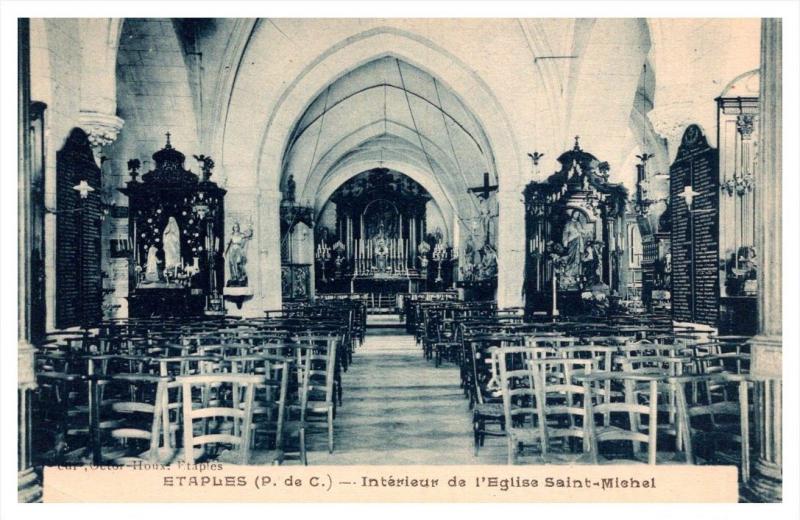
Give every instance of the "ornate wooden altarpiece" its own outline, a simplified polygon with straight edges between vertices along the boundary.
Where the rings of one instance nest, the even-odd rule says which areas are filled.
[[[426,227],[426,204],[432,199],[427,190],[411,178],[384,168],[377,168],[352,179],[341,186],[330,198],[336,205],[336,230],[318,228],[315,233],[316,283],[318,290],[336,292],[383,292],[396,293],[443,289],[452,286],[452,251],[447,251],[446,239],[435,231],[429,233]]]
[[[627,191],[621,184],[609,183],[609,164],[600,161],[593,155],[581,149],[576,136],[574,148],[558,157],[561,169],[542,182],[530,182],[525,190],[527,254],[525,288],[528,311],[559,315],[575,315],[589,312],[593,301],[620,293],[620,259],[625,227],[624,223]]]
[[[138,179],[139,160],[133,159],[127,163],[132,179],[120,191],[129,197],[129,230],[131,245],[129,295],[129,317],[153,316],[195,315],[223,312],[221,294],[223,285],[224,269],[222,250],[224,246],[224,196],[226,192],[210,180],[213,161],[206,156],[194,156],[202,165],[202,179],[184,167],[185,155],[171,146],[168,133],[165,148],[153,154],[155,168]]]

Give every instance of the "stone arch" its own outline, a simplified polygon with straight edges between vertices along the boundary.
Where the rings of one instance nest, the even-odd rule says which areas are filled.
[[[524,264],[524,236],[513,231],[521,228],[524,222],[524,209],[519,195],[524,180],[518,145],[507,115],[500,103],[480,76],[448,51],[417,35],[389,27],[381,27],[346,38],[325,51],[305,67],[283,91],[264,125],[259,148],[249,167],[245,164],[239,165],[239,169],[247,169],[256,177],[253,185],[270,199],[274,199],[279,188],[283,156],[293,128],[309,104],[332,82],[365,63],[386,56],[393,56],[415,66],[441,81],[443,85],[458,94],[485,134],[491,149],[491,166],[499,181],[501,193],[499,200],[503,225],[499,226],[498,246],[499,258],[498,300],[501,305],[521,305],[521,293],[513,282],[520,279]],[[280,260],[275,254],[261,260],[261,295],[269,292],[263,283],[267,273],[278,270]],[[260,226],[273,226],[278,217],[264,213],[272,210],[265,207],[260,210]],[[228,125],[237,123],[228,120]],[[271,300],[270,305],[279,303]]]
[[[383,124],[379,122],[373,122],[360,128],[355,132],[345,136],[331,148],[327,155],[322,157],[315,166],[303,190],[304,194],[311,193],[326,182],[326,177],[342,162],[341,155],[337,156],[337,152],[343,149],[352,149],[360,144],[367,143],[373,138],[395,138],[396,146],[405,145],[414,156],[423,154],[416,144],[408,140],[413,137],[413,129],[391,122],[385,126],[389,129],[389,133],[383,133]],[[431,143],[426,137],[421,136],[425,143],[427,155],[431,158],[433,166],[443,172],[454,171],[455,167],[444,152],[436,147],[435,143]],[[425,175],[432,182],[442,187],[442,190],[447,190],[446,183],[434,178],[438,173],[434,171],[428,171]],[[425,165],[426,170],[431,168]],[[375,167],[381,165],[376,163]],[[453,198],[451,193],[449,198]]]
[[[280,171],[282,158],[290,133],[308,105],[332,82],[362,65],[381,57],[392,56],[407,62],[429,73],[462,98],[464,105],[470,109],[487,136],[492,150],[492,165],[501,183],[504,171],[519,171],[518,147],[506,114],[486,84],[472,71],[449,52],[415,35],[389,27],[384,27],[357,34],[335,45],[307,66],[283,92],[267,122],[256,162],[259,188],[269,190],[278,189],[280,178],[269,178]]]
[[[268,229],[278,226],[277,206],[283,157],[293,129],[311,102],[331,83],[361,65],[382,57],[393,56],[428,73],[457,95],[469,110],[484,133],[491,149],[490,171],[499,179],[500,191],[498,199],[502,221],[497,239],[499,260],[498,300],[501,305],[520,305],[522,296],[519,285],[524,265],[524,236],[516,232],[524,223],[524,209],[520,194],[526,177],[523,173],[519,147],[508,116],[492,91],[476,72],[446,49],[416,34],[391,27],[381,26],[340,40],[316,56],[277,94],[275,100],[259,100],[257,106],[267,109],[261,115],[250,100],[264,78],[251,68],[257,55],[247,56],[248,50],[268,49],[265,35],[257,28],[244,51],[246,66],[241,69],[229,103],[239,108],[228,111],[223,168],[226,174],[236,170],[236,185],[228,188],[256,201],[258,226],[261,230],[258,292],[265,306],[280,304],[274,295],[274,287],[265,285],[268,278],[275,278],[280,269],[280,255],[267,253],[274,239]],[[256,137],[251,134],[254,128],[260,132]],[[254,113],[262,118],[254,121]]]
[[[426,172],[417,166],[407,162],[390,160],[383,163],[383,167],[396,171],[405,175],[417,182],[428,191],[444,217],[447,235],[452,237],[452,223],[455,211],[455,207],[451,199],[430,177]],[[336,190],[350,179],[375,167],[373,161],[358,161],[333,170],[330,175],[320,184],[315,210],[317,214],[321,213],[324,206]]]

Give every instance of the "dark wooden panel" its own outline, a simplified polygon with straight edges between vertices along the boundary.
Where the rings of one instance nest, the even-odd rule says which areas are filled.
[[[100,224],[101,206],[99,195],[101,186],[100,168],[96,165],[86,133],[77,128],[72,130],[63,148],[57,153],[57,160],[56,277],[56,328],[63,328],[91,324],[102,318],[101,249],[101,228]],[[74,189],[84,179],[95,191],[91,192],[86,199],[81,199],[79,192]]]
[[[719,222],[718,152],[709,146],[705,137],[697,125],[690,125],[685,132],[675,161],[670,168],[670,205],[672,213],[672,282],[673,316],[675,320],[717,326],[719,311],[719,287],[718,268],[719,246]],[[687,205],[685,193],[688,186],[694,193],[691,208]]]

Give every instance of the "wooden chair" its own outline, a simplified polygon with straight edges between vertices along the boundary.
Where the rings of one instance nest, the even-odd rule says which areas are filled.
[[[286,417],[286,408],[288,401],[288,389],[289,375],[292,359],[281,356],[261,354],[227,358],[225,362],[230,363],[232,373],[264,375],[265,379],[255,387],[252,429],[253,427],[253,448],[258,448],[257,437],[265,438],[264,446],[268,449],[274,449],[282,453],[287,424]],[[244,403],[240,402],[240,407],[244,407]]]
[[[535,360],[532,349],[525,347],[509,347],[496,350],[495,354],[499,369],[499,378],[502,397],[508,447],[508,464],[515,464],[517,453],[527,444],[539,443],[542,439],[542,427],[544,423],[543,408],[543,395],[537,391],[534,382],[534,373],[531,369],[530,361]]]
[[[658,417],[658,389],[659,375],[616,372],[595,372],[584,376],[577,376],[584,386],[585,392],[584,404],[586,408],[585,435],[589,440],[591,459],[592,464],[601,464],[615,462],[619,460],[601,456],[600,452],[601,444],[612,443],[617,453],[630,446],[632,457],[626,458],[623,462],[642,462],[639,448],[641,444],[647,444],[647,453],[645,461],[649,464],[655,464],[657,459]],[[612,400],[595,399],[598,386],[604,386],[606,381],[610,381],[613,387],[622,389],[619,393],[615,393]],[[639,403],[638,398],[642,393],[635,390],[635,383],[647,382],[647,389],[643,396],[646,404]],[[647,416],[647,421],[640,420],[642,416]],[[603,450],[608,454],[612,450]]]
[[[236,464],[270,464],[278,461],[276,452],[260,452],[256,458],[251,451],[251,442],[255,387],[265,381],[264,375],[219,373],[203,375],[180,376],[175,380],[181,384],[183,392],[183,453],[185,462],[191,464],[200,459],[214,457],[221,461]],[[202,448],[202,455],[197,457],[194,447]],[[211,388],[216,389],[216,396],[212,398]]]
[[[750,424],[749,383],[745,377],[740,375],[721,373],[722,374],[696,375],[671,378],[671,383],[675,385],[679,411],[678,420],[684,441],[685,459],[688,464],[736,464],[740,470],[740,480],[747,483],[750,473]],[[730,387],[727,391],[719,393],[705,392],[694,393],[696,400],[691,398],[693,391],[687,394],[686,389],[692,389],[698,386],[725,386]]]
[[[584,461],[589,450],[588,440],[585,435],[586,410],[584,405],[585,395],[584,386],[575,380],[575,376],[592,374],[593,361],[586,359],[574,359],[566,358],[558,359],[547,358],[530,361],[530,367],[534,375],[533,383],[540,397],[539,445],[541,457],[544,463],[563,462],[574,463]]]
[[[120,421],[118,426],[110,430],[111,444],[103,449],[103,461],[119,465],[128,465],[135,461],[156,462],[162,464],[171,464],[178,453],[176,434],[179,424],[178,412],[177,406],[180,402],[175,399],[179,385],[169,377],[145,374],[117,374],[112,377],[112,384],[119,387],[121,396],[127,397],[111,404],[113,415]],[[172,402],[169,395],[173,396]]]
[[[327,430],[329,454],[334,452],[334,422],[336,407],[334,396],[335,370],[337,342],[335,338],[325,336],[319,337],[310,336],[298,339],[303,345],[298,346],[298,369],[301,384],[299,400],[300,412],[300,446],[301,454],[306,454],[306,437],[311,423],[325,422]]]
[[[483,447],[486,436],[505,436],[506,422],[499,384],[499,370],[495,353],[500,349],[496,347],[488,347],[485,343],[486,339],[482,340],[471,338],[466,341],[469,346],[469,366],[470,370],[469,389],[470,407],[473,413],[473,422],[474,455],[478,455],[479,447]]]

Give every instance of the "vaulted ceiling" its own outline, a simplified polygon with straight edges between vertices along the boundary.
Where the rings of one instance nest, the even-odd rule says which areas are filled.
[[[284,181],[293,174],[301,197],[313,198],[320,187],[344,169],[355,164],[378,167],[385,163],[404,164],[415,171],[423,173],[429,182],[453,199],[461,198],[468,208],[467,188],[482,183],[483,172],[490,172],[496,182],[491,150],[484,132],[474,117],[453,91],[425,71],[392,56],[387,56],[369,62],[336,79],[313,100],[297,122],[284,154]]]

